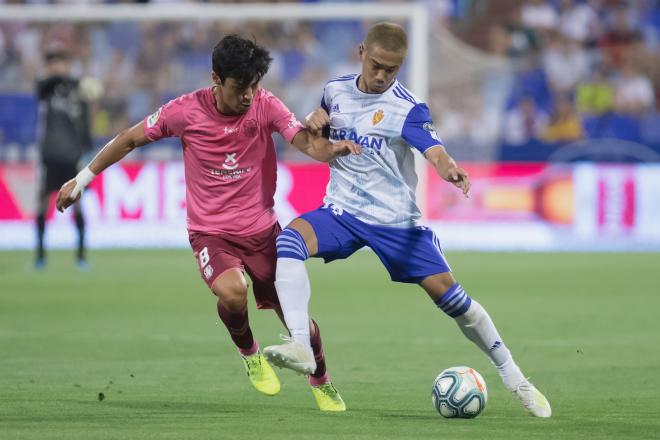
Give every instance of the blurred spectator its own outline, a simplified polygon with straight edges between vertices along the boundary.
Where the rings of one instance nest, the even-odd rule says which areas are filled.
[[[504,28],[508,35],[509,46],[507,51],[509,56],[515,58],[523,57],[535,53],[538,49],[540,44],[538,36],[534,29],[525,25],[516,17],[508,21]]]
[[[596,43],[599,36],[602,31],[602,25],[598,15],[592,4],[596,4],[602,2],[598,0],[585,3],[572,0],[560,0],[559,30],[563,36],[573,41],[586,45],[592,46]]]
[[[588,81],[578,84],[576,91],[576,101],[578,112],[594,115],[599,115],[611,111],[614,107],[614,89],[613,85],[608,78],[604,68],[598,68],[593,71]]]
[[[525,62],[526,64],[520,67],[516,73],[516,77],[511,92],[511,96],[508,102],[508,107],[518,102],[523,98],[527,97],[533,100],[536,106],[543,109],[549,109],[552,102],[552,91],[548,80],[544,70],[540,67],[534,58],[528,57]]]
[[[655,99],[653,87],[649,79],[643,75],[632,65],[628,64],[622,69],[620,77],[616,80],[615,97],[615,107],[617,111],[624,113],[640,114],[654,105]]]
[[[589,68],[589,62],[586,52],[579,44],[568,39],[557,33],[552,33],[543,54],[543,66],[550,85],[556,92],[565,93],[573,90],[577,83],[587,77]]]
[[[641,33],[635,27],[634,16],[633,11],[627,8],[624,4],[615,8],[610,14],[607,30],[602,37],[599,44],[603,51],[603,59],[606,64],[615,68],[620,68],[627,63],[630,59],[635,58],[635,52],[640,49],[642,41]]]
[[[635,4],[642,31],[647,48],[652,51],[657,51],[660,44],[660,5],[657,0],[638,0]]]
[[[526,96],[519,101],[515,107],[505,115],[503,138],[505,143],[511,145],[518,146],[526,144],[532,140],[539,139],[544,132],[548,124],[548,117],[546,113],[538,108],[533,98]]]
[[[558,24],[558,15],[553,6],[544,0],[529,0],[521,7],[521,19],[523,24],[527,27],[542,31],[547,31],[555,29]]]
[[[584,134],[581,120],[575,109],[573,102],[568,95],[563,94],[559,94],[555,97],[554,108],[549,123],[542,135],[542,139],[548,142],[565,142],[578,140],[584,137]]]
[[[433,93],[429,102],[429,107],[434,117],[435,126],[437,131],[445,141],[456,139],[462,136],[465,124],[461,113],[457,110],[456,106],[451,103],[446,93]]]

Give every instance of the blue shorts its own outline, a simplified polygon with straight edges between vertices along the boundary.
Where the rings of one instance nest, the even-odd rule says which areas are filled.
[[[370,247],[377,255],[389,273],[393,281],[409,283],[421,283],[427,276],[451,271],[442,251],[438,240],[433,231],[426,227],[400,228],[368,224],[342,210],[330,205],[300,216],[312,225],[318,241],[318,253],[314,256],[323,258],[326,263],[338,259],[345,259],[364,246]]]

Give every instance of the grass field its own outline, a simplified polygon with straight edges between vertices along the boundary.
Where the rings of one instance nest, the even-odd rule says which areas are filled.
[[[251,388],[226,331],[218,322],[213,300],[199,277],[188,251],[92,251],[92,272],[79,274],[73,267],[71,253],[51,252],[47,271],[36,273],[27,269],[32,255],[22,252],[0,253],[0,439],[219,439],[427,439],[511,439],[526,438],[597,439],[660,439],[660,319],[660,254],[508,254],[450,253],[448,257],[460,281],[489,311],[525,373],[545,392],[553,406],[553,419],[539,420],[528,416],[504,388],[487,359],[462,336],[452,321],[435,308],[418,287],[391,283],[373,255],[365,251],[346,261],[326,265],[314,260],[309,265],[313,285],[312,310],[321,327],[331,375],[350,409],[344,414],[319,414],[304,379],[288,371],[278,371],[283,387],[278,397],[264,397]],[[489,402],[483,415],[473,420],[444,420],[435,413],[430,396],[431,383],[440,370],[464,363],[482,372],[489,386]],[[262,346],[276,343],[282,328],[272,312],[254,310],[252,300],[250,312],[254,331]]]

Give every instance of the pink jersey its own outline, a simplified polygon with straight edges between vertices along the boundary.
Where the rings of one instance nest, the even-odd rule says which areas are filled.
[[[303,126],[278,98],[264,89],[258,89],[248,112],[242,115],[232,116],[222,115],[217,109],[211,88],[204,88],[177,98],[162,106],[157,112],[144,119],[143,126],[145,135],[153,141],[166,137],[180,137],[183,147],[186,188],[187,220],[189,231],[212,233],[223,233],[241,236],[253,235],[273,225],[277,220],[273,209],[276,184],[276,161],[274,143],[270,134],[277,132],[289,143]]]

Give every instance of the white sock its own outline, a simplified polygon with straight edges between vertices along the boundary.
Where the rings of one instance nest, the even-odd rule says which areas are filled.
[[[472,299],[469,309],[462,315],[455,318],[457,324],[466,337],[476,344],[490,359],[497,369],[505,385],[509,390],[513,390],[525,379],[520,369],[514,361],[510,352],[503,342],[489,315],[483,307],[477,302]]]
[[[310,284],[304,261],[291,258],[277,258],[276,279],[275,284],[280,303],[286,323],[293,340],[302,344],[310,350],[311,352],[308,305],[311,294]]]

